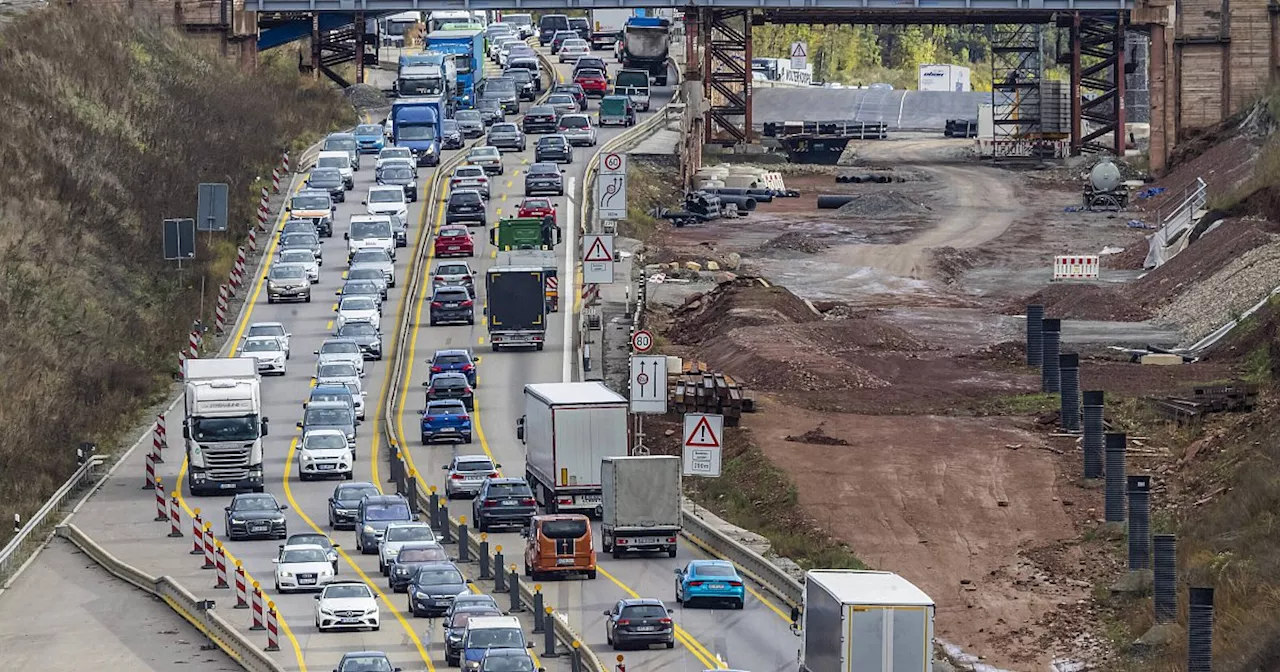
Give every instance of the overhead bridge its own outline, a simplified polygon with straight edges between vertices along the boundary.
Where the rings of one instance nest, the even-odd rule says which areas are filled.
[[[1038,16],[1043,23],[1052,12],[1112,12],[1131,9],[1134,3],[1124,0],[460,0],[245,0],[245,10],[256,12],[385,12],[479,10],[553,10],[618,8],[722,9],[813,11],[836,9],[902,13],[904,19],[939,11],[980,14],[999,20],[1022,20],[1014,15]],[[809,13],[802,23],[823,23],[823,17]],[[881,23],[915,22],[886,19]]]

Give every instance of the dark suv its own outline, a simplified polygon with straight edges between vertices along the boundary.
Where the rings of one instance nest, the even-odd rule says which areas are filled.
[[[572,148],[568,140],[565,136],[557,134],[540,137],[535,147],[535,162],[572,163]]]
[[[461,222],[479,222],[480,227],[487,225],[486,208],[479,192],[475,190],[457,190],[451,192],[446,209],[446,223],[450,224]]]
[[[429,322],[431,327],[443,323],[457,323],[474,324],[474,304],[468,290],[464,287],[437,287],[431,299]]]
[[[542,133],[555,133],[558,121],[558,116],[555,109],[549,106],[542,105],[531,107],[526,113],[523,120],[523,130],[525,134]]]
[[[555,163],[534,163],[526,170],[524,185],[524,194],[528,196],[541,192],[549,192],[564,196],[564,181],[562,171]]]
[[[621,599],[609,610],[602,612],[607,618],[605,625],[607,642],[615,651],[631,646],[641,646],[646,647],[653,644],[663,644],[669,649],[674,648],[674,625],[671,618],[672,611],[659,600],[651,598]]]
[[[473,518],[477,531],[485,532],[494,527],[528,527],[532,518],[536,512],[536,503],[531,489],[526,481],[520,478],[489,478],[483,482],[476,497],[473,501]]]
[[[567,16],[562,14],[549,14],[541,17],[539,28],[539,38],[540,46],[546,46],[558,31],[570,29],[569,21]]]
[[[363,498],[358,505],[355,517],[355,524],[357,535],[357,550],[366,555],[378,553],[378,546],[388,526],[393,523],[413,522],[415,519],[407,501],[402,495],[370,495]]]

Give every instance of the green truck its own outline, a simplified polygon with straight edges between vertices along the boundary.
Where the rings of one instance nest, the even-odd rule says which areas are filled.
[[[555,222],[553,217],[515,217],[502,219],[489,231],[490,243],[500,251],[542,249],[551,250],[561,242],[561,229]]]

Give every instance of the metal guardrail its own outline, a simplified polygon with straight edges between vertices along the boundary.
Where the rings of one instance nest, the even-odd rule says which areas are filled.
[[[697,509],[686,506],[684,510],[682,535],[713,554],[733,562],[742,573],[790,606],[799,606],[802,600],[803,584],[766,558],[699,518]]]
[[[57,535],[68,540],[111,574],[161,599],[248,672],[285,672],[283,668],[237,630],[214,610],[200,607],[202,602],[174,580],[167,576],[153,577],[118,559],[71,523],[57,527]]]
[[[50,515],[60,510],[67,501],[87,483],[100,478],[99,467],[108,459],[103,455],[91,455],[29,519],[18,532],[0,552],[0,591],[7,588],[18,567],[27,561],[39,548],[30,548],[29,543],[36,531],[41,529]],[[24,548],[30,552],[21,552]]]

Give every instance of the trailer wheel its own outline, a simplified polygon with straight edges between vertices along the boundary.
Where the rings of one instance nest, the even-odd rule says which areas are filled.
[[[613,545],[607,538],[602,541],[602,550],[607,553],[612,551]]]
[[[673,546],[668,549],[668,558],[675,558],[677,555],[677,546]]]
[[[622,555],[622,551],[616,547],[612,551],[612,558],[616,560],[617,559],[621,559]]]

